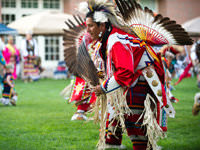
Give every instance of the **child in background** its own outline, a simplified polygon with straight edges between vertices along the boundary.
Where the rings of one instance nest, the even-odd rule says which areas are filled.
[[[2,97],[0,100],[2,103],[2,104],[6,105],[13,104],[11,105],[16,106],[17,97],[17,93],[14,90],[14,79],[12,74],[14,70],[14,66],[10,64],[6,65],[6,72],[3,79],[4,88],[2,94],[3,99]]]

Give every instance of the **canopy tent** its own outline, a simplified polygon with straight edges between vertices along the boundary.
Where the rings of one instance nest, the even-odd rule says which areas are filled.
[[[8,26],[17,30],[19,34],[23,35],[30,31],[35,35],[62,35],[63,33],[63,28],[67,28],[67,26],[65,23],[66,20],[74,18],[72,17],[74,16],[67,14],[62,13],[55,11],[44,11],[46,12],[42,12],[28,16],[23,17],[9,24]]]
[[[10,28],[5,25],[0,23],[0,35],[4,35],[17,34],[17,31],[14,29]]]
[[[195,37],[196,36],[200,36],[200,17],[196,17],[198,18],[195,18],[184,23],[182,25],[184,28],[190,35]]]

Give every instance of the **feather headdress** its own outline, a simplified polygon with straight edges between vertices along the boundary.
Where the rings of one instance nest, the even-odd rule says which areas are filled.
[[[131,27],[132,30],[136,33],[139,38],[143,40],[152,44],[159,45],[169,44],[170,45],[190,45],[192,44],[192,40],[189,36],[187,32],[178,24],[174,20],[170,20],[170,18],[166,17],[164,17],[160,14],[159,14],[155,16],[152,11],[149,8],[145,7],[144,9],[134,0],[115,0],[115,1],[120,12],[123,18],[127,25]]]
[[[125,31],[126,32],[133,34],[135,33],[130,29],[130,28],[125,25],[123,20],[121,20],[121,16],[120,18],[118,13],[117,15],[117,11],[116,8],[114,4],[108,0],[88,0],[88,11],[84,11],[87,9],[85,8],[81,8],[81,10],[85,10],[81,12],[83,13],[85,12],[90,13],[94,13],[93,18],[94,21],[97,22],[104,23],[109,21],[112,25]],[[86,7],[85,3],[84,5],[81,5],[85,7]]]
[[[68,29],[64,29],[65,34],[64,35],[64,56],[66,64],[68,67],[70,72],[76,76],[78,76],[84,79],[93,85],[98,85],[99,81],[97,74],[97,70],[92,61],[88,53],[84,39],[82,40],[83,35],[86,31],[86,27],[83,21],[80,16],[74,16],[74,20],[69,19],[65,22],[68,27]],[[86,4],[86,2],[81,3],[79,9],[81,9],[83,14],[84,13],[93,12],[94,16],[95,22],[107,22],[109,18],[109,20],[113,25],[118,26],[118,22],[114,12],[114,5],[107,0],[89,0]]]

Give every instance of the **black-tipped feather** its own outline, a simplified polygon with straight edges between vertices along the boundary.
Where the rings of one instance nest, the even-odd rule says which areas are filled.
[[[77,48],[77,42],[82,35],[80,35],[81,32],[85,30],[85,28],[86,28],[84,23],[80,16],[74,16],[75,23],[71,20],[68,20],[65,22],[69,29],[64,29],[64,33],[65,33],[63,37],[64,43],[63,41],[64,49],[64,59],[69,70],[69,72],[84,79],[86,81],[95,86],[95,85],[99,84],[99,79],[97,75],[97,70],[92,60],[91,59],[84,42],[83,40]]]
[[[162,35],[160,37],[164,37],[166,40],[163,41],[163,43],[168,44],[190,45],[192,44],[192,40],[189,36],[187,32],[178,24],[174,20],[170,20],[170,18],[166,17],[164,17],[160,14],[154,16],[154,13],[147,7],[143,8],[134,0],[115,0],[115,1],[120,12],[124,20],[127,24],[131,26],[135,23],[136,26],[133,27],[136,27],[131,29],[137,33],[137,29],[138,30],[142,32],[146,33],[139,36],[148,35],[148,37],[139,37],[143,40],[145,40],[150,41],[155,39],[156,38],[150,39],[155,35],[157,35],[156,39],[159,39],[159,34],[160,35]],[[146,26],[145,21],[147,21],[148,28],[136,28],[137,25],[142,25]],[[166,30],[157,30],[161,28],[163,28]],[[165,41],[169,41],[169,43],[165,43]],[[152,19],[149,20],[149,15]],[[152,35],[151,37],[150,34],[152,34]],[[154,41],[151,42],[154,43]],[[137,21],[140,20],[142,21]]]

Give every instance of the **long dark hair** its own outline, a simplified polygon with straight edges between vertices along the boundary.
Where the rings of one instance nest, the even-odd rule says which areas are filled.
[[[106,62],[107,57],[106,54],[106,44],[108,37],[109,36],[111,31],[112,31],[112,25],[110,21],[108,19],[108,22],[105,22],[105,26],[106,30],[104,34],[103,35],[102,39],[101,43],[102,41],[102,46],[100,50],[101,57],[102,57],[105,62]],[[96,23],[98,27],[100,26],[101,22],[95,22],[94,19],[94,11],[92,12],[88,12],[86,16],[86,18],[90,18],[92,19],[94,23]]]

